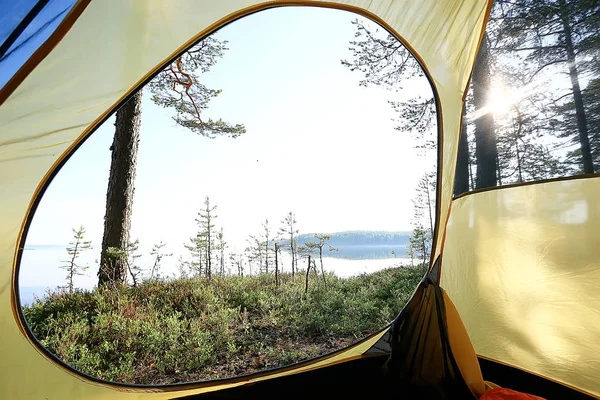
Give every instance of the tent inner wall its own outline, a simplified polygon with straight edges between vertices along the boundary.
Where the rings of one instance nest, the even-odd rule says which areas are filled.
[[[598,257],[600,246],[600,176],[534,184],[470,194],[454,200],[444,250],[441,285],[446,289],[460,313],[477,353],[482,356],[501,361],[581,389],[600,397],[600,297],[600,261]]]

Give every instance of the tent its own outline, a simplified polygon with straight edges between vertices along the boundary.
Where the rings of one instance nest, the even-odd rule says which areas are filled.
[[[552,398],[600,398],[600,234],[600,176],[596,174],[476,191],[454,198],[453,191],[463,100],[492,4],[492,0],[330,0],[265,1],[243,0],[153,0],[27,0],[0,3],[0,304],[0,396],[4,399],[146,399],[311,396],[385,396],[412,398],[404,388],[419,389],[424,398],[474,398],[496,384]],[[437,104],[439,129],[437,213],[430,272],[392,325],[344,350],[288,367],[225,380],[156,387],[131,386],[101,381],[75,371],[45,350],[30,333],[20,309],[17,278],[24,237],[39,199],[55,173],[86,138],[141,86],[185,49],[229,22],[268,8],[293,5],[328,7],[351,11],[378,22],[401,40],[420,62],[432,84]],[[574,219],[572,210],[584,210]]]

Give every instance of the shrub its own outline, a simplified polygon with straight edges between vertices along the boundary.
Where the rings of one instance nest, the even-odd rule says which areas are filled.
[[[187,278],[170,281],[144,282],[136,287],[98,288],[91,291],[76,291],[71,294],[56,289],[22,310],[31,329],[43,346],[76,369],[103,379],[131,383],[152,384],[216,378],[251,372],[261,368],[282,366],[334,350],[383,327],[390,322],[406,303],[422,276],[420,268],[392,268],[375,273],[344,279],[329,274],[326,288],[320,279],[310,276],[309,291],[305,296],[303,279],[292,280],[288,274],[282,274],[280,287],[276,287],[272,275],[239,277]]]

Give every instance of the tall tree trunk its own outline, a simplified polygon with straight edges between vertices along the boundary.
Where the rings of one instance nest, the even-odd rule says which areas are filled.
[[[212,256],[211,252],[212,246],[211,236],[212,234],[210,230],[210,225],[211,221],[209,218],[208,223],[207,233],[206,256],[207,260],[206,261],[206,271],[209,281],[212,277]]]
[[[475,189],[475,184],[473,176],[472,165],[471,159],[469,157],[469,166],[468,164],[469,170],[469,177],[470,187],[471,189]]]
[[[132,278],[133,286],[136,287],[137,287],[137,280],[136,275],[131,268],[131,267],[127,261],[126,265],[130,275]]]
[[[75,245],[71,261],[70,260],[69,276],[68,283],[69,293],[72,294],[74,286],[73,282],[74,278],[74,272],[76,267],[75,265],[75,261],[77,256],[79,244],[79,239],[77,239]]]
[[[308,255],[308,259],[306,275],[305,284],[305,295],[306,295],[308,291],[309,281],[309,275],[311,267],[311,257],[312,256]]]
[[[516,155],[518,172],[518,183],[522,183],[523,181],[523,177],[521,161],[521,157],[520,150],[518,144],[518,138],[515,142]]]
[[[224,255],[224,251],[222,247],[221,249],[220,256],[220,260],[221,276],[224,276],[225,274],[225,268]]]
[[[501,170],[499,154],[497,152],[496,154],[496,169],[497,167],[496,173],[498,185],[501,186],[503,185],[502,178],[502,170]]]
[[[430,187],[429,178],[427,174],[425,174],[426,186],[425,185],[427,203],[428,207],[428,213],[430,225],[430,232],[433,236],[434,227],[433,220],[433,210],[431,198],[430,193]]]
[[[279,271],[278,262],[279,244],[277,243],[275,243],[275,277],[276,285],[278,288],[279,284]]]
[[[315,282],[319,283],[317,267],[316,265],[316,261],[314,258],[312,261],[314,275],[315,277]],[[320,282],[319,285],[320,287]]]
[[[142,110],[142,91],[138,91],[116,113],[115,134],[111,148],[112,156],[107,194],[106,212],[104,222],[104,232],[100,259],[101,263],[98,275],[98,284],[102,285],[109,282],[124,283],[126,279],[126,263],[123,257],[110,257],[106,249],[113,247],[124,251],[127,247],[130,231],[139,138]]]
[[[202,253],[202,249],[199,250],[198,259],[198,276],[202,277],[203,265],[203,260]]]
[[[423,259],[422,264],[424,269],[427,269],[428,265],[427,266],[427,261],[429,257],[427,246],[426,238],[426,234],[424,231],[421,239],[422,239]]]
[[[494,126],[494,120],[493,113],[489,110],[475,120],[476,155],[477,159],[477,178],[476,180],[477,188],[483,188],[496,186],[497,180],[497,141]],[[474,68],[472,80],[473,88],[473,99],[476,112],[485,108],[489,103],[490,73],[490,64],[489,45],[487,41],[487,35],[484,35],[477,57]]]
[[[326,276],[324,272],[323,262],[322,260],[323,256],[322,255],[322,251],[323,247],[320,247],[319,250],[320,265],[322,274],[322,277],[324,284],[325,289],[327,285],[326,282]]]
[[[268,250],[269,250],[268,245],[268,238],[266,243],[267,243],[265,247],[265,273],[268,273],[268,267],[269,263]]]
[[[582,157],[582,161],[584,173],[594,173],[594,167],[588,133],[587,121],[584,104],[579,82],[579,74],[577,69],[575,52],[572,37],[572,33],[567,14],[564,0],[559,1],[561,9],[561,18],[564,30],[567,55],[569,70],[569,75],[572,83],[573,95],[575,105],[577,122]]]
[[[292,281],[295,281],[295,276],[296,256],[296,249],[295,249],[293,233],[292,233],[290,237],[291,237],[290,241],[290,245],[292,257]],[[292,229],[293,232],[293,226],[291,229]]]
[[[456,168],[456,172],[454,190],[454,195],[456,196],[469,191],[469,151],[467,131],[466,102],[465,102],[462,113],[461,134],[459,142],[458,154]]]

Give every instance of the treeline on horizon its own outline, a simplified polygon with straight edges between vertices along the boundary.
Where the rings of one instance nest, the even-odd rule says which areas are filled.
[[[359,230],[355,231],[345,231],[326,234],[330,237],[329,242],[333,247],[354,246],[382,246],[386,245],[393,246],[405,246],[409,245],[409,239],[412,232],[404,231],[368,231]],[[298,234],[297,239],[298,243],[302,245],[306,242],[314,239],[314,233]]]

